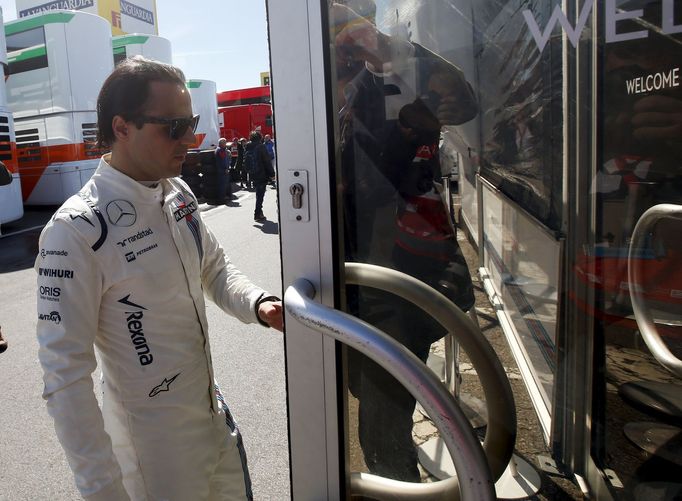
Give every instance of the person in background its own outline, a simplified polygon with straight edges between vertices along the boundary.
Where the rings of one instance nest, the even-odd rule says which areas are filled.
[[[2,333],[1,326],[0,328],[0,353],[2,353],[6,351],[8,347],[8,345],[7,341],[3,338]]]
[[[276,149],[274,141],[269,134],[266,134],[263,141],[266,148],[270,157],[274,169],[276,172]],[[276,189],[276,184],[274,179],[272,179],[269,184]]]
[[[275,174],[271,160],[266,147],[261,141],[261,134],[255,130],[250,136],[250,140],[245,149],[245,168],[249,176],[253,183],[256,194],[256,200],[254,212],[254,221],[259,222],[267,221],[262,209],[267,183],[275,178]]]
[[[263,142],[267,150],[272,162],[274,163],[275,159],[275,144],[270,135],[266,134],[264,137]]]
[[[244,158],[245,148],[248,141],[244,138],[240,138],[237,143],[237,159],[235,169],[238,173],[240,182],[240,189],[249,188],[248,177],[245,171],[244,166]]]
[[[231,158],[231,152],[227,148],[227,140],[224,138],[220,138],[215,154],[217,174],[218,202],[229,204],[232,198],[231,187],[231,183],[229,170]]]
[[[239,138],[235,137],[232,141],[231,146],[231,180],[236,183],[238,183],[240,188],[242,188],[241,179],[241,162],[239,150]]]
[[[82,497],[89,500],[161,500],[252,499],[250,480],[241,435],[214,379],[204,294],[226,312],[242,321],[282,330],[282,302],[252,283],[232,264],[201,216],[198,202],[187,185],[178,177],[189,146],[194,143],[197,120],[181,69],[137,56],[120,63],[103,84],[97,103],[99,145],[110,149],[85,187],[62,205],[42,231],[36,262],[39,358],[44,372],[44,397]],[[92,373],[97,366],[95,350],[99,353],[103,375],[103,406],[99,407],[93,389]]]

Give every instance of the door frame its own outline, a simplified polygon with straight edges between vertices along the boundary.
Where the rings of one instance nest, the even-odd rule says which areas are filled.
[[[325,72],[329,36],[322,31],[328,14],[322,8],[323,2],[313,0],[302,2],[286,2],[267,0],[273,109],[276,116],[279,212],[283,285],[284,290],[300,277],[312,283],[316,291],[315,301],[336,308],[338,273],[336,265],[338,249],[331,222],[337,216],[330,177],[330,159],[333,154],[332,138],[328,132],[330,127],[335,127],[327,90],[331,76]],[[291,494],[293,499],[343,499],[345,490],[344,430],[339,417],[343,411],[343,392],[339,389],[340,353],[336,341],[305,327],[285,313],[285,342],[290,455]],[[301,209],[294,209],[289,189],[296,181],[304,185]],[[280,100],[277,89],[286,89]]]

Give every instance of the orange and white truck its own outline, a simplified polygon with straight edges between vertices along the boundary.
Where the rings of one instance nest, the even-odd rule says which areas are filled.
[[[60,204],[81,188],[94,172],[102,152],[96,145],[97,126],[96,109],[97,96],[104,81],[114,67],[110,24],[104,19],[96,15],[78,11],[54,10],[9,22],[4,26],[10,75],[7,81],[7,103],[14,116],[18,164],[24,203],[30,205],[53,205]]]

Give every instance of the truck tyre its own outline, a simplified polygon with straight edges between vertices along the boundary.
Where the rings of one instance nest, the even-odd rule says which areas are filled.
[[[201,150],[199,153],[201,163],[204,164],[215,164],[215,151],[213,150]]]
[[[188,151],[186,155],[185,161],[185,165],[190,166],[195,166],[201,163],[201,159],[198,151]]]

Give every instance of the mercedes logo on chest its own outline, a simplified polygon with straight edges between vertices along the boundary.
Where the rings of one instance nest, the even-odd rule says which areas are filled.
[[[134,207],[129,201],[118,199],[110,202],[106,207],[107,216],[111,224],[122,227],[128,227],[133,225],[136,221],[137,215]]]

